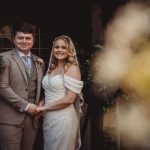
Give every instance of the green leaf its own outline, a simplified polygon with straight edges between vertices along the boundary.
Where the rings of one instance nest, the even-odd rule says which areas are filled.
[[[5,64],[3,59],[1,55],[0,58],[0,72],[2,72],[5,68]]]

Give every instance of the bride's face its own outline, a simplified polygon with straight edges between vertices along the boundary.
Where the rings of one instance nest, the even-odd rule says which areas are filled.
[[[56,59],[61,60],[65,60],[68,56],[68,44],[66,43],[67,42],[61,39],[58,39],[55,43],[53,50],[53,55],[54,55]]]

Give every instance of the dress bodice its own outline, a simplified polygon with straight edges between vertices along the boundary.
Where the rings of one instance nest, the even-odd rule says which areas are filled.
[[[66,90],[65,86],[64,88],[63,79],[63,75],[59,74],[51,77],[49,75],[45,75],[42,81],[42,85],[44,89],[45,93],[45,103],[49,102],[53,102],[65,96]]]
[[[51,77],[49,74],[46,74],[43,79],[42,81],[42,85],[44,89],[45,93],[45,103],[57,101],[59,99],[63,98],[66,94],[67,89],[68,89],[78,94],[80,94],[81,90],[83,86],[83,81],[78,80],[74,78],[64,75],[58,74],[54,76]]]

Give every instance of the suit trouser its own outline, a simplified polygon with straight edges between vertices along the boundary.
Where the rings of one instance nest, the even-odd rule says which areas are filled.
[[[27,114],[22,124],[20,125],[12,125],[0,124],[0,150],[32,150],[34,143],[36,135],[36,129],[34,129],[32,121],[32,118],[29,116]]]

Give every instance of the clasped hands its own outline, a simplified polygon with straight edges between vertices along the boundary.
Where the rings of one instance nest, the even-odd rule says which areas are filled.
[[[29,107],[27,111],[27,112],[33,116],[34,115],[38,120],[40,116],[44,116],[45,112],[45,107],[43,106],[44,104],[44,102],[41,102],[37,105],[30,103]]]

